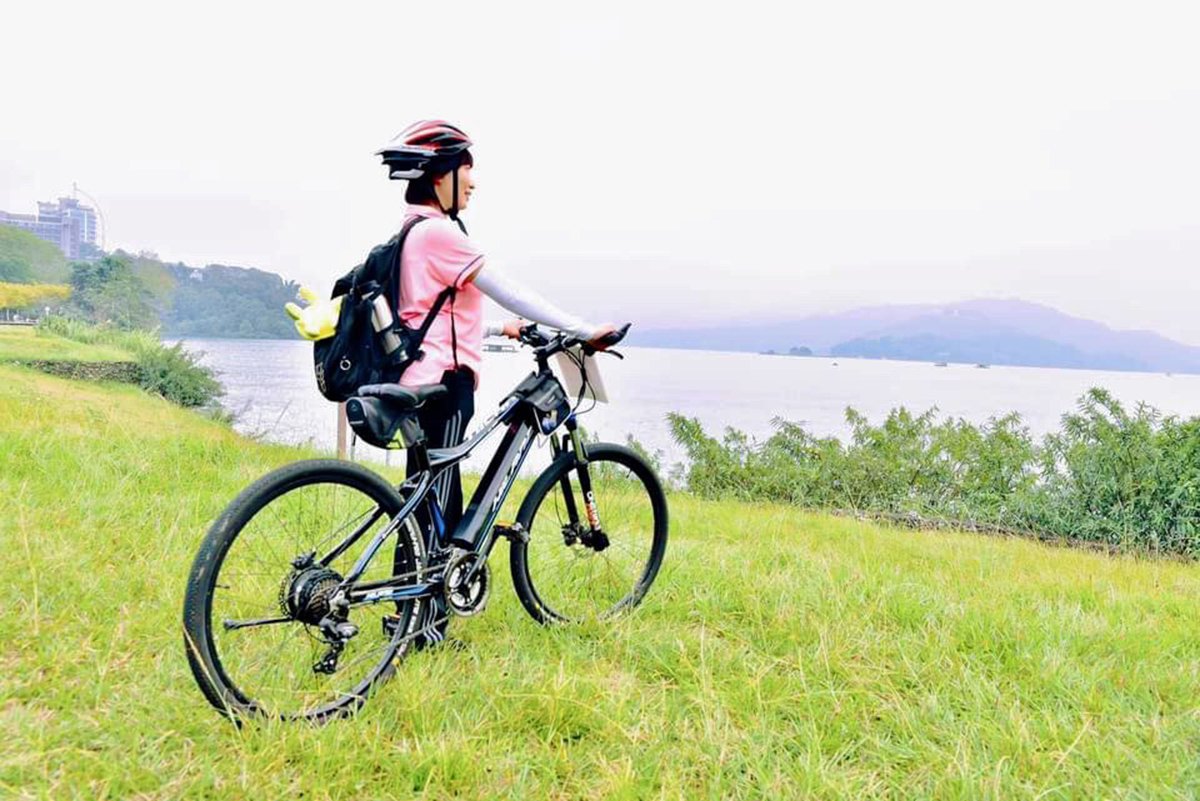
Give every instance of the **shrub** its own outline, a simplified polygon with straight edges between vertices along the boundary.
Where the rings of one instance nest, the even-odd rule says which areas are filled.
[[[142,330],[125,331],[107,326],[96,326],[63,317],[49,317],[39,322],[39,331],[89,344],[103,344],[115,346],[129,352],[138,366],[139,386],[168,400],[186,407],[211,406],[224,391],[211,370],[199,363],[199,355],[184,350],[181,342],[169,347],[162,343],[154,333]]]
[[[183,349],[182,342],[169,347],[162,345],[144,350],[138,357],[139,383],[143,389],[160,395],[169,400],[186,407],[197,407],[209,405],[222,393],[222,388],[210,370],[197,363],[199,356]]]
[[[811,507],[890,515],[929,517],[1099,543],[1120,548],[1189,555],[1200,555],[1200,418],[1185,421],[1163,416],[1143,404],[1130,413],[1106,391],[1094,388],[1082,397],[1075,412],[1064,416],[1061,429],[1036,444],[1017,414],[1008,414],[977,426],[962,420],[938,420],[935,409],[916,416],[904,408],[895,409],[877,426],[851,408],[846,411],[852,434],[848,441],[815,437],[799,425],[776,419],[772,436],[760,443],[731,428],[720,441],[706,434],[698,420],[673,414],[668,417],[674,439],[682,445],[689,459],[681,474],[686,488],[702,496],[775,501]]]

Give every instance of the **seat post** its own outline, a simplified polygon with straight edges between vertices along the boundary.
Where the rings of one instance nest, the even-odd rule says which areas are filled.
[[[421,438],[409,446],[408,451],[413,459],[415,467],[419,471],[426,471],[430,469],[430,461],[428,451],[427,441],[423,435]]]

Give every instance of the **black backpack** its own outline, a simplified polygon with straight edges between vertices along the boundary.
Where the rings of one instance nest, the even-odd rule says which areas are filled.
[[[354,268],[335,283],[331,297],[343,297],[334,335],[314,343],[314,364],[318,388],[322,395],[331,401],[342,402],[355,395],[362,385],[397,382],[409,364],[424,357],[420,346],[430,326],[446,300],[454,294],[454,287],[449,287],[441,292],[419,329],[411,330],[398,319],[400,258],[404,242],[412,228],[426,218],[415,215],[406,222],[399,233],[387,242],[373,248],[364,263]],[[376,299],[382,297],[387,304],[393,319],[392,326],[376,332],[372,316]],[[400,345],[389,353],[384,344],[390,333]]]

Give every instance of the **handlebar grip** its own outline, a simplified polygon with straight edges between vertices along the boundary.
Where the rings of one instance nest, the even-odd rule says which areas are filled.
[[[626,323],[625,325],[595,340],[588,344],[594,347],[599,346],[606,348],[617,344],[623,340],[631,326],[631,323]]]

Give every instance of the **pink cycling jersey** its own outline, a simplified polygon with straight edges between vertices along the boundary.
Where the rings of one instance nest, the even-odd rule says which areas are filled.
[[[419,215],[429,218],[412,228],[404,244],[401,259],[399,318],[413,330],[422,324],[442,290],[453,285],[458,289],[453,301],[447,300],[433,322],[421,346],[426,356],[407,368],[400,382],[402,386],[412,387],[440,382],[445,371],[464,365],[474,371],[477,381],[482,358],[483,324],[483,295],[471,281],[483,265],[483,255],[453,221],[438,209],[422,205],[409,205],[405,216]]]

